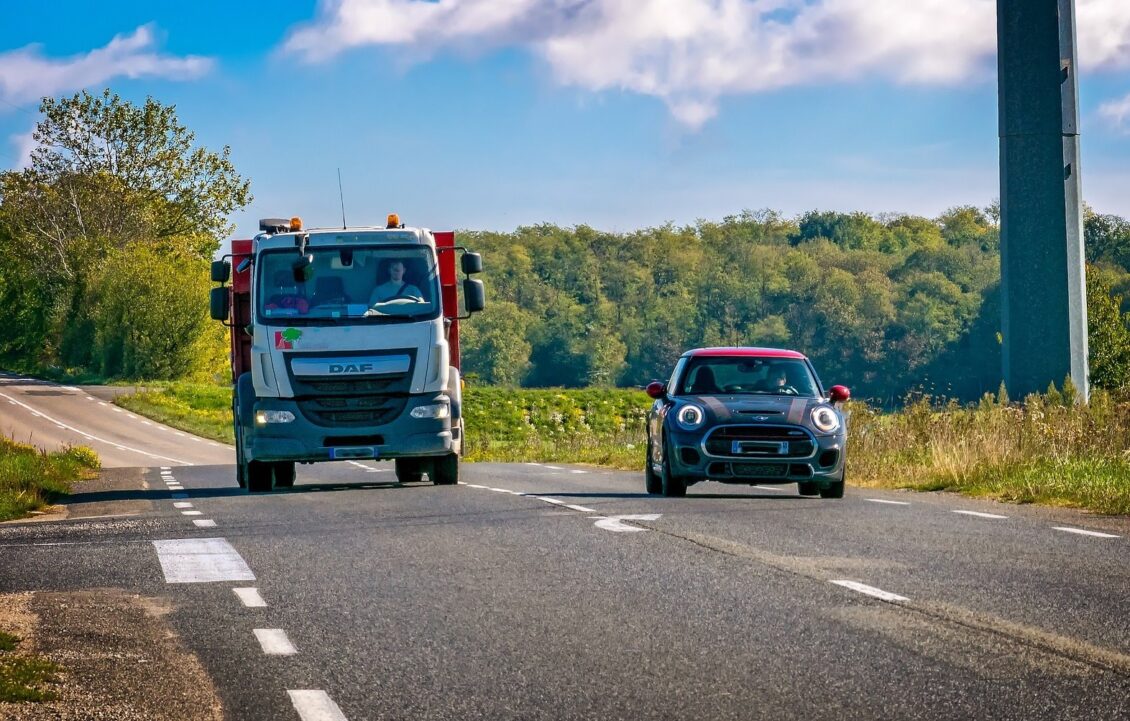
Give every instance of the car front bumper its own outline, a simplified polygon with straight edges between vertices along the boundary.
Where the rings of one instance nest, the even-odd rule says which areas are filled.
[[[669,446],[667,450],[672,473],[692,483],[703,480],[740,484],[760,484],[814,482],[821,488],[843,480],[846,451],[846,437],[843,433],[823,436],[813,435],[815,451],[808,455],[795,457],[756,454],[728,455],[714,455],[707,453],[703,441],[705,434],[701,432],[668,431]]]

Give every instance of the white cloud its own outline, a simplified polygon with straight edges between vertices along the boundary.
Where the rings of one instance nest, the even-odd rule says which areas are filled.
[[[413,56],[448,48],[477,51],[508,45],[526,47],[546,61],[558,82],[595,91],[619,89],[660,98],[680,122],[695,128],[716,114],[719,100],[726,95],[754,93],[790,86],[878,78],[905,84],[954,84],[991,78],[994,69],[996,0],[323,0],[316,20],[293,30],[283,47],[312,61],[326,60],[345,50],[366,45],[397,45]],[[1084,67],[1116,68],[1130,65],[1130,3],[1125,0],[1078,0],[1078,31]]]
[[[1107,102],[1100,106],[1099,111],[1100,116],[1109,121],[1114,127],[1130,131],[1130,95],[1120,99]]]
[[[31,153],[37,147],[37,143],[34,138],[34,130],[30,130],[26,133],[11,135],[9,139],[15,150],[15,162],[14,169],[20,169],[29,167],[31,163]]]
[[[19,104],[104,83],[113,78],[159,77],[179,80],[196,78],[208,72],[214,63],[211,59],[197,56],[176,57],[155,52],[155,28],[152,24],[139,27],[129,34],[115,36],[107,45],[84,54],[58,59],[44,57],[40,46],[32,45],[0,54],[0,97],[12,104]]]

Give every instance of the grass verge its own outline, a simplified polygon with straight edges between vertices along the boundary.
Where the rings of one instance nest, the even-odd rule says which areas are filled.
[[[89,476],[101,464],[94,451],[85,447],[72,447],[60,452],[49,453],[5,438],[0,438],[0,521],[26,516],[30,512],[40,509],[69,492],[73,481]]]
[[[885,413],[856,401],[849,406],[848,481],[851,485],[931,491],[946,490],[1011,502],[1073,506],[1107,514],[1130,514],[1130,406],[1096,390],[1089,405],[1077,405],[1060,393],[1029,397],[1020,405],[988,396],[979,404],[965,407],[922,399],[897,412]],[[467,432],[464,457],[470,461],[588,463],[629,470],[642,470],[645,439],[644,419],[652,401],[640,391],[628,389],[515,389],[468,387],[463,400]],[[231,443],[230,391],[227,387],[178,383],[119,398],[116,402],[134,411],[203,436]]]
[[[43,687],[56,680],[56,674],[61,670],[56,664],[41,658],[16,652],[20,639],[8,633],[0,632],[0,702],[39,702],[52,700],[55,696]]]

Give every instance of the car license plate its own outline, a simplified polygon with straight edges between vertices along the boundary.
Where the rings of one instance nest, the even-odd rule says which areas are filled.
[[[733,470],[736,475],[755,477],[783,477],[787,475],[788,466],[781,464],[764,464],[734,463]]]
[[[788,441],[778,442],[733,440],[732,443],[732,453],[736,455],[743,454],[776,455],[786,455],[788,452]]]

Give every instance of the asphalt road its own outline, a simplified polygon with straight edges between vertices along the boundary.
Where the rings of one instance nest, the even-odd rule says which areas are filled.
[[[465,464],[459,487],[397,486],[388,462],[301,466],[294,491],[251,497],[236,489],[230,451],[102,406],[97,394],[7,380],[0,390],[0,424],[38,442],[91,444],[119,467],[108,474],[117,480],[75,494],[66,521],[0,524],[0,592],[114,587],[172,602],[168,622],[212,677],[232,719],[1130,719],[1130,521],[1060,509],[992,504],[944,494],[913,494],[850,488],[842,501],[799,497],[793,487],[694,486],[685,500],[650,497],[642,493],[642,475],[569,465]]]

